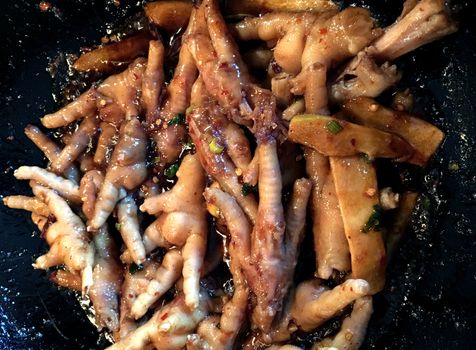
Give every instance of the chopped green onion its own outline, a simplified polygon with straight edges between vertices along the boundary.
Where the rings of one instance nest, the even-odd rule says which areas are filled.
[[[241,190],[242,195],[245,196],[249,195],[251,193],[257,193],[258,191],[258,187],[257,185],[253,186],[247,183],[244,183]]]
[[[187,115],[193,111],[193,107],[191,104],[186,110],[186,115]]]
[[[175,117],[168,121],[167,125],[172,126],[170,125],[183,124],[181,125],[185,124],[185,115],[181,113],[180,113],[175,116]]]
[[[212,153],[216,154],[220,154],[223,152],[224,148],[223,146],[219,144],[216,138],[212,138],[214,139],[209,143],[209,148]]]
[[[360,159],[369,164],[372,163],[373,159],[366,153],[360,153]]]
[[[169,166],[169,167],[165,169],[164,174],[167,178],[171,179],[176,176],[176,174],[179,168],[179,164],[177,163],[175,163]]]
[[[140,271],[144,269],[144,266],[141,264],[137,265],[139,264],[132,263],[129,267],[129,273],[131,274],[135,274],[135,273]]]
[[[157,164],[161,163],[160,162],[160,156],[156,156],[154,159],[154,163]]]
[[[361,231],[364,233],[367,233],[373,230],[374,231],[380,231],[381,229],[381,222],[382,208],[378,205],[374,205],[373,207],[373,211],[369,218],[367,222],[363,227]]]
[[[429,211],[431,206],[431,202],[429,198],[426,196],[422,196],[421,201],[421,203],[423,210],[428,211]]]
[[[326,125],[327,130],[331,133],[333,134],[337,134],[343,130],[343,128],[339,122],[335,120],[330,120]]]
[[[457,162],[451,161],[448,165],[448,169],[449,171],[453,171],[454,172],[459,170],[460,168],[459,164]]]
[[[121,230],[121,224],[120,223],[116,223],[115,226],[116,230],[119,231]]]

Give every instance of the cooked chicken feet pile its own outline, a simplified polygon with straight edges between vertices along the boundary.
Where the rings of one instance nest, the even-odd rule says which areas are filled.
[[[397,95],[397,111],[381,106],[373,98],[398,83],[401,75],[393,61],[407,52],[457,30],[443,0],[406,0],[401,16],[389,27],[380,29],[367,8],[349,7],[341,11],[330,1],[302,1],[294,7],[270,1],[263,16],[245,18],[238,23],[226,24],[217,0],[204,0],[199,4],[165,1],[148,4],[145,12],[153,24],[167,31],[183,28],[177,66],[170,81],[166,82],[167,56],[173,48],[155,34],[146,32],[84,54],[73,66],[80,70],[119,71],[84,92],[70,104],[40,119],[47,130],[70,126],[60,141],[32,124],[24,129],[28,138],[43,151],[49,162],[47,167],[22,166],[13,173],[18,180],[28,180],[34,196],[12,195],[2,199],[7,207],[28,210],[50,248],[33,263],[35,269],[53,269],[49,278],[60,286],[78,291],[93,304],[97,325],[110,331],[115,342],[109,349],[300,349],[292,344],[298,331],[310,333],[351,308],[337,333],[316,341],[312,349],[357,349],[362,344],[372,311],[372,295],[384,289],[387,258],[394,253],[414,206],[418,194],[378,187],[376,156],[425,167],[445,136],[439,129],[409,113],[412,103],[404,103],[402,94]],[[303,239],[312,238],[315,257],[314,276],[296,273]],[[252,13],[259,13],[257,0],[241,4]],[[381,216],[389,213],[396,220],[385,227]],[[242,59],[240,47],[252,47]],[[247,56],[259,61],[247,66]],[[215,241],[221,236],[224,250]]]

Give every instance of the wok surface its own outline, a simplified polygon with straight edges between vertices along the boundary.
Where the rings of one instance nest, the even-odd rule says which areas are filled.
[[[376,299],[376,306],[363,349],[476,349],[476,263],[475,254],[476,156],[475,152],[476,122],[476,8],[471,0],[452,2],[461,28],[456,34],[411,53],[399,62],[404,74],[401,86],[410,87],[417,97],[417,112],[444,130],[447,136],[443,146],[424,174],[423,192],[428,200],[421,200],[411,229],[401,247],[399,255],[389,267],[387,287]],[[64,78],[64,71],[52,79],[46,68],[53,59],[64,62],[67,53],[78,53],[80,48],[96,44],[111,26],[137,10],[137,3],[124,1],[117,7],[109,0],[73,0],[51,1],[53,8],[43,14],[38,7],[39,1],[19,0],[3,4],[0,16],[0,114],[1,118],[0,137],[0,195],[28,194],[27,184],[14,181],[13,170],[24,164],[45,165],[43,157],[22,132],[27,123],[39,124],[39,117],[58,108],[52,97],[52,92],[58,92],[60,83]],[[30,350],[49,349],[102,349],[106,343],[86,317],[73,294],[59,290],[47,280],[45,272],[32,270],[31,261],[46,250],[46,246],[31,223],[28,213],[0,207],[0,349]],[[383,24],[391,23],[398,15],[402,1],[388,0],[362,1],[351,3],[368,6]],[[460,166],[458,171],[448,171],[449,162],[455,162]]]

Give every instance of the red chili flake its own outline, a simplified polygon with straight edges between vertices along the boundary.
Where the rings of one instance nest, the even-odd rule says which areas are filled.
[[[45,12],[49,10],[50,8],[51,10],[51,3],[44,1],[43,1],[39,3],[39,8],[41,12]]]
[[[166,319],[168,316],[168,312],[167,312],[163,314],[160,318],[162,321]]]
[[[327,28],[320,28],[319,31],[320,34],[323,35],[327,34],[328,31]]]

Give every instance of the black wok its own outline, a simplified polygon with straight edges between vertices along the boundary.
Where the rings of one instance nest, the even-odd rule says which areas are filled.
[[[476,349],[476,262],[475,258],[476,228],[474,222],[476,198],[476,157],[475,153],[476,121],[476,6],[472,0],[452,2],[461,28],[456,34],[411,53],[398,62],[405,72],[401,86],[411,87],[417,97],[417,111],[448,134],[443,146],[422,176],[422,190],[427,199],[421,200],[413,223],[397,257],[389,267],[387,288],[376,299],[376,307],[363,349]],[[53,80],[45,69],[51,60],[64,63],[66,57],[62,54],[79,52],[80,47],[95,44],[111,24],[118,23],[138,10],[141,5],[138,1],[120,1],[118,8],[109,0],[51,0],[52,9],[43,13],[38,9],[39,0],[16,0],[2,3],[0,18],[0,171],[0,195],[28,193],[27,184],[14,181],[13,170],[23,164],[43,165],[46,161],[22,133],[26,123],[37,123],[40,115],[58,108],[51,95],[58,92],[65,73],[60,71]],[[87,319],[73,294],[59,290],[47,280],[46,274],[31,267],[32,259],[45,251],[47,247],[35,231],[27,213],[7,209],[0,205],[0,350],[47,349],[101,349],[107,344]],[[382,24],[388,24],[398,16],[402,1],[387,0],[353,2],[368,5]]]

